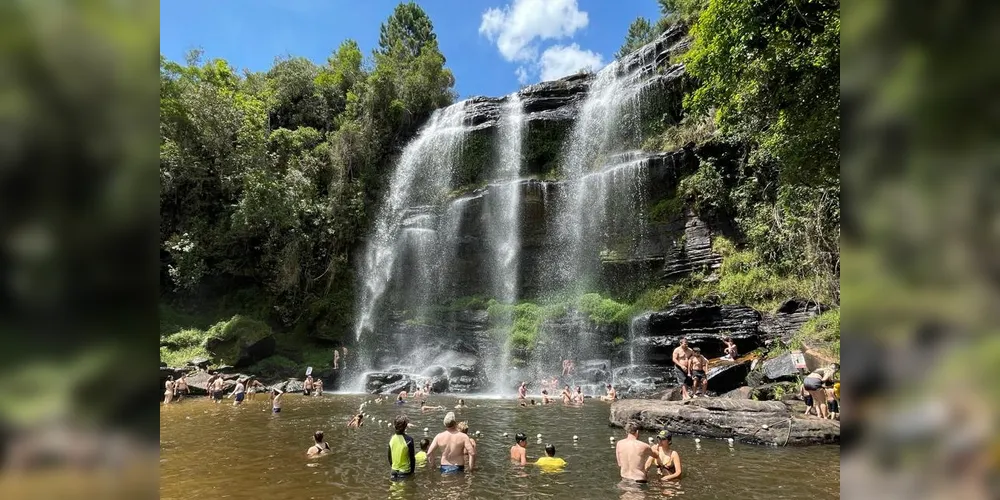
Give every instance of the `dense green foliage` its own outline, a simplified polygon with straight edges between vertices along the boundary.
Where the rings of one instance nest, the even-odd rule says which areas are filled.
[[[279,59],[267,73],[238,72],[222,59],[206,61],[195,51],[184,64],[160,59],[160,229],[163,300],[199,316],[220,309],[251,314],[278,327],[279,331],[298,331],[308,337],[338,339],[349,329],[354,301],[351,259],[379,201],[394,155],[431,111],[454,101],[453,76],[445,66],[429,18],[413,3],[400,5],[382,27],[378,47],[368,59],[353,40],[344,41],[323,65],[301,58]],[[161,336],[194,325],[190,319],[161,327]]]

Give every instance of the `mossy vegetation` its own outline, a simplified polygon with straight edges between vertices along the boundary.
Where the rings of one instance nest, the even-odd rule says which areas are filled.
[[[653,127],[644,134],[646,137],[642,144],[642,149],[649,151],[673,151],[681,148],[689,144],[700,145],[708,142],[716,136],[717,130],[714,120],[710,114],[686,115],[678,123]]]
[[[666,223],[684,215],[685,201],[679,192],[675,191],[673,195],[662,199],[654,203],[650,208],[648,213],[648,217],[651,222],[660,223]]]
[[[176,323],[178,318],[198,323],[195,317],[175,313],[166,317],[167,324],[161,323],[160,360],[170,366],[183,366],[195,357],[208,357],[213,365],[226,364],[235,364],[239,359],[246,348],[273,334],[270,326],[261,321],[240,315],[235,315],[227,320],[220,321],[206,329],[190,327],[171,332],[171,323]]]
[[[807,347],[818,350],[839,359],[840,355],[840,308],[824,312],[806,322],[791,340],[788,347],[792,349],[803,349]]]

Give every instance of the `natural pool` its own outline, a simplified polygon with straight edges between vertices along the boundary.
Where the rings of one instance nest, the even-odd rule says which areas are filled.
[[[434,499],[501,498],[592,499],[616,498],[633,499],[680,495],[687,499],[734,498],[745,500],[761,499],[840,498],[840,449],[836,446],[781,448],[736,444],[731,449],[725,441],[702,439],[699,447],[691,437],[676,436],[672,444],[682,457],[684,475],[679,482],[663,484],[652,472],[650,485],[639,492],[620,489],[614,451],[608,437],[623,438],[623,429],[609,427],[609,404],[589,399],[582,408],[555,405],[521,408],[512,400],[465,397],[470,409],[454,410],[459,419],[469,421],[471,432],[480,431],[476,471],[456,476],[443,476],[434,469],[418,469],[416,477],[400,483],[389,482],[386,449],[392,430],[369,420],[361,430],[348,429],[345,424],[363,401],[375,398],[370,395],[331,395],[307,398],[297,394],[286,394],[281,414],[272,416],[266,394],[235,409],[230,399],[217,406],[205,398],[189,398],[161,409],[160,499],[347,499],[392,498]],[[508,452],[514,438],[501,435],[523,432],[529,436],[528,457],[532,461],[545,453],[534,437],[541,432],[543,443],[552,443],[568,465],[562,473],[543,473],[531,465],[522,468],[508,463]],[[422,414],[412,402],[400,407],[387,403],[366,406],[366,412],[385,421],[403,410],[415,425],[409,434],[419,443],[427,426],[431,438],[441,430],[445,409]],[[323,430],[335,453],[312,460],[305,457],[315,430]],[[456,396],[432,395],[427,404],[454,407]],[[641,440],[653,434],[640,432]]]

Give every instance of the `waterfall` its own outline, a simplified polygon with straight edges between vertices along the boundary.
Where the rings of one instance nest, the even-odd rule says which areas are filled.
[[[438,202],[449,187],[453,165],[457,160],[466,131],[464,124],[464,101],[435,111],[413,140],[404,148],[389,183],[388,193],[376,218],[372,234],[367,244],[361,275],[361,286],[355,332],[356,340],[360,341],[365,334],[374,330],[380,303],[388,288],[401,254],[400,245],[406,245],[405,240],[410,240],[407,230],[400,230],[411,207]],[[420,268],[415,283],[411,282],[408,294],[429,296],[437,286],[428,268],[426,251],[420,251],[416,264]],[[421,249],[428,240],[418,236]]]
[[[587,175],[605,166],[609,155],[621,151],[623,146],[635,143],[638,137],[637,113],[642,86],[641,71],[622,74],[622,69],[616,60],[597,74],[583,103],[563,151],[562,172],[567,185],[558,202],[557,214],[553,221],[550,259],[554,267],[549,271],[551,282],[558,288],[579,291],[587,288],[595,270],[585,261],[588,257],[587,243],[593,243],[592,235],[601,231],[604,198],[598,190],[595,194],[593,182],[588,182]]]
[[[519,178],[522,158],[523,107],[519,95],[515,93],[508,96],[502,108],[498,128],[499,135],[495,148],[496,166],[493,178],[500,182],[489,187],[488,237],[492,260],[491,287],[494,299],[506,304],[514,304],[518,300],[520,232],[520,212],[522,184]],[[510,348],[508,340],[505,336],[498,340],[499,353],[487,367],[487,376],[493,383],[493,392],[502,393],[511,391],[510,370]],[[501,325],[509,329],[513,325]]]

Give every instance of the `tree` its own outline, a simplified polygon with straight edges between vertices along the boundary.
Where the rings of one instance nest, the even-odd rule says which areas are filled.
[[[625,41],[614,57],[619,59],[627,55],[653,40],[657,34],[653,25],[646,19],[642,17],[638,17],[629,26],[626,36]]]
[[[689,24],[695,22],[702,11],[707,7],[709,0],[658,0],[662,16],[669,22],[682,22]]]
[[[424,11],[414,2],[398,4],[393,13],[380,27],[379,46],[378,52],[384,55],[397,51],[399,56],[408,59],[416,58],[420,53],[421,49],[431,43],[436,47],[436,38],[431,21]]]
[[[784,266],[804,274],[834,274],[839,253],[840,133],[840,0],[711,0],[692,28],[694,43],[684,58],[687,70],[699,83],[699,87],[685,98],[685,106],[693,113],[714,113],[720,132],[750,146],[750,157],[740,185],[732,191],[732,203],[737,209],[737,217],[750,243]]]

